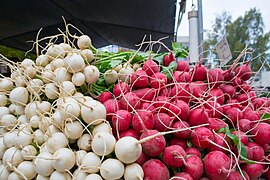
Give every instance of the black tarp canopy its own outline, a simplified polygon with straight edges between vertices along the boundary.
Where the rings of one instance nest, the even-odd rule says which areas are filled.
[[[58,33],[57,27],[64,30],[64,23],[62,16],[66,19],[67,22],[73,24],[83,32],[91,37],[93,44],[97,48],[112,44],[134,49],[136,44],[140,43],[145,35],[151,35],[151,39],[156,40],[163,37],[170,36],[163,42],[170,47],[173,36],[175,21],[176,0],[94,0],[9,0],[1,1],[0,8],[0,44],[22,50],[28,50],[32,47],[32,43],[25,43],[30,40],[35,40],[38,31],[43,28],[40,34],[40,38],[47,36],[53,35]]]

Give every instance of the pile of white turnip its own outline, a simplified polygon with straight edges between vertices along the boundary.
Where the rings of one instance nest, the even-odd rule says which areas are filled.
[[[106,110],[104,105],[90,96],[91,92],[91,85],[99,79],[100,73],[97,67],[90,64],[96,58],[91,49],[91,39],[86,35],[75,37],[76,46],[72,41],[68,41],[58,44],[49,43],[41,52],[34,61],[26,59],[19,63],[14,63],[6,59],[1,61],[10,67],[12,72],[10,77],[1,77],[0,83],[0,180],[33,179],[41,180],[48,179],[54,180],[67,179],[75,179],[79,180],[86,179],[92,180],[109,179],[143,179],[144,174],[140,165],[135,163],[142,151],[141,143],[134,138],[130,137],[123,138],[119,141],[113,136],[111,127],[106,118]],[[84,86],[84,91],[80,88]]]
[[[270,126],[269,122],[270,106],[270,99],[265,97],[259,97],[257,93],[253,91],[248,81],[252,75],[252,71],[250,67],[250,61],[239,63],[235,62],[229,69],[214,68],[210,69],[199,63],[191,68],[187,61],[178,61],[175,70],[171,72],[171,79],[164,69],[176,61],[171,51],[163,59],[163,65],[157,63],[149,56],[148,60],[135,70],[130,64],[125,64],[126,71],[122,70],[123,74],[117,69],[110,70],[111,74],[107,73],[107,79],[114,79],[116,83],[112,92],[103,92],[98,99],[106,107],[107,119],[111,124],[113,133],[117,140],[127,137],[134,137],[142,144],[142,152],[136,162],[142,166],[145,179],[165,180],[170,179],[210,179],[215,180],[256,179],[261,178],[270,179],[269,161]],[[122,148],[128,145],[123,143]],[[262,113],[266,116],[261,118]]]

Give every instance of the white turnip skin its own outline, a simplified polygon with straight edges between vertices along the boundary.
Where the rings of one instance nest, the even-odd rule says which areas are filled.
[[[118,75],[118,79],[124,82],[125,82],[129,83],[130,81],[130,79],[133,72],[134,74],[134,69],[132,68],[128,65],[129,66],[124,66],[123,68],[119,70]]]
[[[66,171],[71,169],[75,164],[76,161],[75,154],[73,151],[67,148],[59,148],[53,155],[53,160],[52,164],[55,169],[60,172],[66,172]]]
[[[5,129],[10,130],[14,128],[17,124],[18,122],[17,123],[17,119],[14,115],[10,114],[9,114],[2,116],[2,117],[0,122],[1,126],[5,127]]]
[[[59,95],[59,90],[55,84],[53,83],[49,83],[45,85],[45,91],[44,89],[45,94],[48,98],[52,100],[56,99]]]
[[[54,72],[54,82],[61,84],[62,82],[66,81],[70,81],[72,76],[67,70],[66,68],[62,67],[60,68],[56,68],[58,69],[54,70],[53,74]]]
[[[77,166],[81,166],[82,161],[84,157],[87,153],[85,150],[77,150],[79,151],[75,151],[75,155],[76,163]]]
[[[112,130],[111,126],[107,123],[101,123],[97,125],[96,125],[93,130],[92,133],[92,134],[94,137],[97,133],[102,132],[107,132],[111,134],[112,134]]]
[[[44,67],[49,63],[49,59],[48,59],[47,55],[42,55],[44,54],[40,55],[36,58],[36,62],[35,60],[36,65]]]
[[[23,114],[24,115],[20,115],[18,118],[18,122],[21,124],[29,123],[29,121],[27,117]]]
[[[50,177],[46,176],[41,176],[43,175],[38,174],[36,178],[36,180],[50,180]]]
[[[46,55],[48,56],[49,60],[51,60],[57,58],[64,58],[65,54],[66,54],[65,51],[62,46],[61,46],[57,44],[54,44],[50,46],[49,47],[47,50]]]
[[[78,139],[82,135],[84,128],[81,123],[82,122],[76,121],[71,121],[73,122],[69,122],[65,124],[64,133],[68,138],[73,139]]]
[[[35,167],[32,161],[24,161],[22,162],[18,165],[17,170],[22,174],[28,179],[32,179],[36,177],[37,174],[35,170]]]
[[[124,175],[124,179],[135,180],[139,180],[143,179],[144,175],[144,173],[142,168],[139,164],[135,163],[130,164],[126,165]]]
[[[88,174],[90,175],[86,176],[85,180],[103,180],[101,176],[97,174]]]
[[[142,152],[142,148],[141,144],[139,144],[138,140],[132,137],[128,136],[127,136],[118,140],[115,145],[115,153],[117,158],[121,161],[126,164],[129,164],[135,162],[139,157]]]
[[[80,53],[83,58],[84,59],[88,61],[88,62],[92,62],[93,61],[95,57],[93,53],[90,49],[84,49],[80,51]]]
[[[40,117],[37,115],[35,115],[31,117],[29,122],[32,128],[38,128],[39,123],[40,121]]]
[[[10,92],[9,99],[13,104],[18,105],[26,105],[28,102],[29,98],[29,94],[26,88],[22,87],[17,87],[15,88]]]
[[[76,89],[74,84],[70,81],[63,81],[60,85],[59,90],[60,88],[60,94],[65,97],[66,96],[71,96],[75,93]]]
[[[92,142],[91,147],[93,151],[94,152],[98,155],[101,156],[105,156],[113,152],[115,146],[116,140],[113,135],[107,132],[100,132],[94,135]]]
[[[0,179],[2,179],[5,180],[3,179],[7,180],[11,172],[7,169],[5,165],[1,164],[3,165],[0,165]]]
[[[8,100],[7,96],[3,93],[1,93],[0,96],[0,106],[4,106],[2,107],[6,106],[6,105],[8,101]]]
[[[24,130],[19,131],[17,134],[16,138],[14,139],[15,143],[15,147],[20,148],[24,147],[32,143],[32,141],[34,137],[31,132],[27,131],[27,129],[22,129]]]
[[[88,66],[87,66],[83,69],[83,73],[85,77],[85,81],[90,84],[91,84],[95,83],[98,79],[100,75],[100,73],[96,66],[90,65]]]
[[[21,178],[26,179],[26,177],[21,177],[23,176],[18,174],[20,173],[18,173],[14,171],[15,172],[11,172],[9,175],[7,180],[20,180],[23,179]]]
[[[54,71],[58,68],[61,68],[65,66],[65,61],[63,59],[57,58],[58,59],[54,59],[50,64],[51,64],[51,70]]]
[[[54,76],[53,72],[50,70],[43,69],[42,73],[41,74],[41,78],[43,82],[47,84],[48,83],[52,82],[52,80]]]
[[[118,179],[122,177],[124,173],[124,166],[122,162],[116,159],[108,158],[110,159],[106,159],[101,165],[100,169],[100,173],[103,178],[107,180],[112,179]]]
[[[42,145],[43,144],[45,140],[44,139],[44,134],[45,136],[44,132],[39,129],[38,128],[35,132],[34,130],[34,142],[38,144],[38,145]]]
[[[23,161],[23,157],[21,153],[21,150],[20,150],[15,147],[10,147],[10,148],[6,150],[3,156],[3,157],[2,161],[3,165],[8,166],[6,167],[10,170],[12,170],[12,167],[10,166],[14,166],[16,167]]]
[[[0,107],[0,118],[1,118],[5,115],[10,114],[10,111],[8,107]]]
[[[96,125],[101,123],[103,118],[104,120],[106,117],[106,110],[104,106],[104,105],[99,102],[95,100],[87,100],[81,108],[81,116],[84,121],[88,124]]]
[[[11,104],[9,107],[11,113],[18,116],[21,115],[23,115],[25,110],[25,106],[21,105],[19,105]]]
[[[91,141],[92,139],[90,135],[88,134],[83,134],[77,141],[77,145],[79,148],[79,149],[87,151],[90,151],[91,149]]]
[[[72,75],[72,80],[71,78],[72,83],[76,86],[82,86],[85,82],[85,77],[83,73],[79,72],[76,73]]]
[[[73,180],[80,180],[85,179],[88,174],[88,173],[85,172],[79,169],[76,169],[73,173]]]
[[[3,137],[3,143],[6,148],[9,148],[15,145],[15,141],[14,140],[17,136],[18,131],[16,130],[12,131],[10,131],[4,134]]]
[[[7,78],[1,78],[0,81],[0,91],[3,92],[11,91],[13,88],[13,83],[11,79]]]
[[[66,68],[68,72],[72,73],[76,73],[81,71],[85,67],[85,63],[83,58],[82,58],[80,54],[74,53],[70,54],[65,59],[64,57],[65,67]]]
[[[147,179],[164,180],[168,180],[170,178],[170,174],[168,169],[160,160],[156,159],[150,159],[144,163],[142,167],[144,172],[144,178]]]
[[[104,73],[103,77],[104,75],[104,79],[107,84],[111,84],[115,83],[118,79],[118,75],[116,71],[114,70],[108,70]]]
[[[99,172],[99,168],[101,165],[101,160],[99,156],[92,152],[90,152],[86,154],[83,158],[81,162],[81,166],[80,166],[83,171],[90,173],[97,173]]]
[[[91,41],[90,37],[87,35],[82,35],[78,38],[77,42],[77,46],[82,50],[85,49],[90,48],[92,42]]]
[[[47,143],[48,150],[52,153],[53,153],[58,150],[58,149],[67,147],[68,143],[68,139],[65,134],[64,134],[60,132],[57,132],[53,134],[52,135],[48,140]]]
[[[66,172],[63,172],[55,171],[51,174],[50,179],[51,180],[71,180],[72,178],[70,174]]]
[[[79,117],[81,109],[79,105],[76,103],[71,102],[67,101],[66,100],[66,104],[65,102],[61,107],[59,111],[62,118],[63,119],[67,120],[68,119],[74,120]]]
[[[35,157],[37,155],[37,151],[35,147],[31,145],[26,145],[28,146],[23,147],[21,153],[25,161],[26,160],[32,160],[34,156]]]
[[[6,147],[4,144],[3,137],[0,137],[0,158],[1,160],[7,148]],[[0,165],[2,164],[1,162]]]
[[[64,49],[66,53],[70,52],[72,49],[72,48],[69,44],[65,43],[60,43],[59,45]]]

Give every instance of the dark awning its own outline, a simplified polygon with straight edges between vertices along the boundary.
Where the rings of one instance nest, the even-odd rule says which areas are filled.
[[[85,34],[90,36],[95,47],[102,47],[110,44],[114,44],[129,48],[135,48],[135,45],[141,42],[144,35],[150,35],[153,40],[168,36],[170,37],[164,41],[166,45],[170,46],[173,36],[175,20],[176,0],[115,0],[113,1],[105,0],[27,0],[23,1],[11,0],[1,1],[0,10],[0,44],[11,47],[23,50],[29,50],[33,44],[25,42],[31,40],[35,40],[38,31],[43,28],[39,37],[44,37],[58,33],[57,28],[64,30],[64,24],[62,16],[66,19],[67,22],[71,23],[80,29]]]

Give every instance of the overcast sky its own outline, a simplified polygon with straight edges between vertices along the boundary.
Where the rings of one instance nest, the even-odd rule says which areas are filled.
[[[219,14],[224,11],[228,11],[232,15],[232,19],[234,20],[240,16],[243,16],[247,10],[248,11],[251,8],[255,7],[260,10],[261,13],[264,21],[265,27],[265,32],[270,30],[270,12],[269,8],[270,4],[270,0],[217,0],[202,0],[203,2],[203,28],[207,30],[211,30],[211,27],[214,21],[217,14]],[[189,10],[190,11],[191,10],[192,0],[187,0],[186,13],[184,14],[182,22],[179,28],[178,35],[181,36],[187,36],[188,34],[188,20],[187,15]],[[195,4],[197,4],[197,0],[193,0]]]

